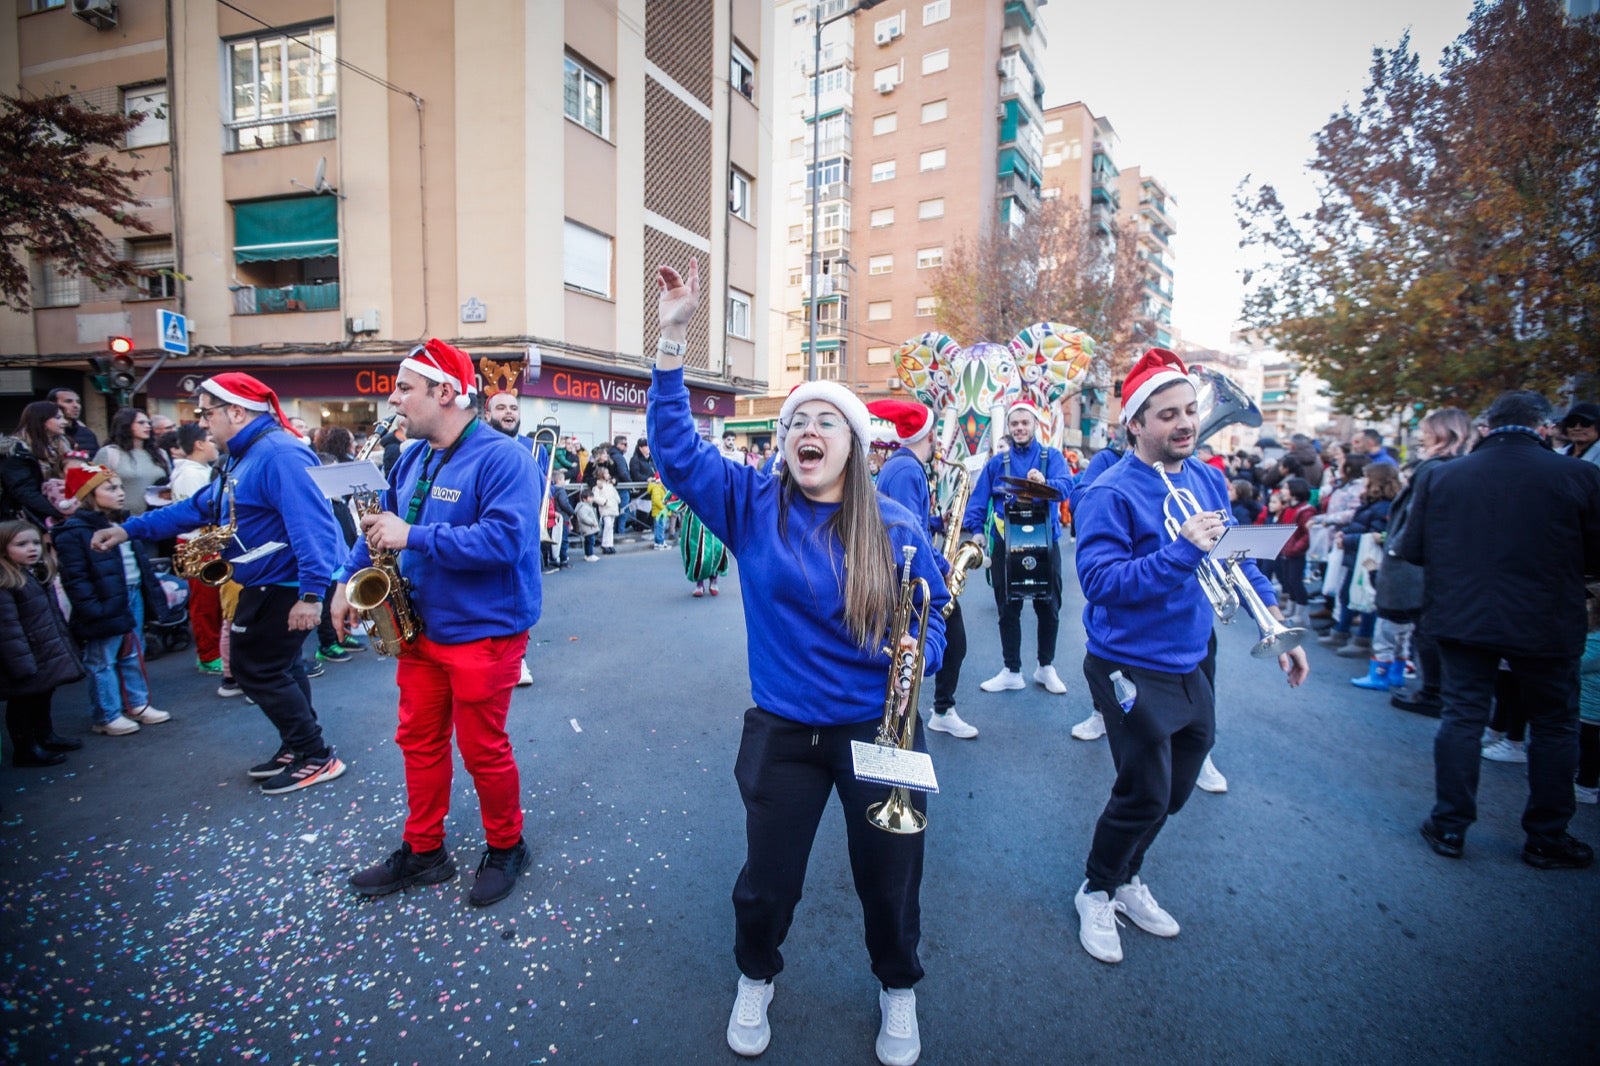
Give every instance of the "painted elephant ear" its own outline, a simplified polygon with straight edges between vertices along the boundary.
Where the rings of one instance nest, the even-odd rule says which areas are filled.
[[[1094,340],[1087,334],[1069,325],[1052,322],[1041,322],[1024,328],[1009,342],[1025,390],[1047,405],[1057,403],[1073,388],[1081,384],[1089,371],[1094,352]]]
[[[927,332],[904,343],[895,355],[894,363],[899,379],[918,399],[938,413],[955,403],[953,363],[962,349],[953,339],[939,332]]]

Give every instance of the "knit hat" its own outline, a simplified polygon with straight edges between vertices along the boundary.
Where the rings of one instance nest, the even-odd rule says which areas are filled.
[[[475,370],[470,358],[462,351],[434,337],[412,350],[402,362],[401,368],[410,370],[432,381],[451,384],[459,391],[454,402],[457,407],[464,409],[471,406],[477,391]]]
[[[239,406],[247,410],[258,412],[272,411],[282,427],[299,436],[284,415],[275,392],[255,377],[241,372],[228,372],[213,376],[202,382],[200,389],[225,403]]]
[[[782,452],[788,431],[788,426],[797,407],[810,400],[820,400],[830,403],[842,413],[849,423],[858,446],[864,449],[869,444],[870,417],[867,407],[851,390],[834,381],[819,380],[800,383],[792,390],[782,406],[776,430],[777,449]]]
[[[85,499],[100,485],[116,475],[114,471],[104,466],[88,465],[66,469],[65,474],[65,491],[68,496],[81,502]]]
[[[1121,422],[1126,423],[1137,415],[1152,395],[1169,384],[1188,380],[1186,368],[1180,358],[1170,350],[1151,347],[1135,364],[1124,381],[1122,392]]]
[[[933,413],[925,406],[919,403],[892,399],[880,399],[867,404],[866,408],[872,415],[894,425],[898,442],[902,445],[912,444],[928,436],[933,428]]]

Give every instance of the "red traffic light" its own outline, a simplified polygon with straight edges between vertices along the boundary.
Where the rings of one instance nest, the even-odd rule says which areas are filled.
[[[123,336],[109,336],[107,342],[107,348],[113,353],[119,355],[126,355],[132,352],[134,346],[131,338]]]

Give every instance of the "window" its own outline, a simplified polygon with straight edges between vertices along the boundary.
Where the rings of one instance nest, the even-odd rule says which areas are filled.
[[[232,286],[233,312],[240,315],[293,312],[336,311],[340,308],[338,202],[334,196],[299,195],[232,203],[234,273],[238,283]]]
[[[566,285],[586,293],[609,297],[611,293],[612,249],[611,237],[567,219],[565,223],[564,244],[564,281]]]
[[[892,318],[892,301],[868,302],[868,321],[885,321]]]
[[[922,18],[922,25],[927,26],[950,18],[951,7],[950,0],[934,0],[934,2],[924,4]]]
[[[804,237],[804,229],[803,225],[791,225],[788,231],[788,243],[800,243]]]
[[[138,112],[144,115],[140,123],[126,134],[125,147],[134,148],[167,143],[169,139],[168,96],[165,83],[123,90],[123,108],[125,116]]]
[[[728,297],[727,322],[727,332],[729,336],[747,340],[751,338],[751,316],[752,296],[731,288]]]
[[[806,173],[806,188],[810,189],[815,178],[820,175],[820,182],[824,187],[848,181],[850,176],[850,165],[847,159],[837,157],[830,159],[825,159],[821,162],[820,167],[808,165]]]
[[[869,346],[866,350],[866,359],[869,364],[886,364],[890,362],[892,350],[889,346]]]
[[[882,228],[892,225],[894,221],[894,207],[886,207],[872,210],[869,217],[869,224],[871,228]]]
[[[564,112],[566,117],[601,137],[608,137],[609,109],[608,80],[570,56],[564,58]]]
[[[733,44],[731,48],[730,63],[730,84],[733,89],[748,100],[753,101],[755,86],[755,62],[738,44]]]
[[[872,131],[874,135],[882,135],[892,133],[897,129],[897,113],[888,113],[890,114],[876,116],[873,120]]]
[[[126,257],[143,270],[156,271],[153,275],[137,279],[129,289],[127,296],[130,300],[171,298],[176,296],[176,289],[174,244],[170,236],[152,239],[128,240]]]
[[[788,271],[787,280],[788,287],[798,287],[802,284],[805,274],[804,270],[797,268],[793,268]]]
[[[807,106],[814,93],[825,95],[832,91],[849,91],[851,87],[850,71],[846,67],[840,66],[825,70],[819,75],[821,85],[813,86],[812,79],[808,79],[806,88]]]
[[[38,12],[65,6],[65,0],[31,0],[31,5],[30,10],[33,12]]]
[[[900,64],[896,63],[892,65],[875,70],[873,78],[873,86],[880,92],[891,90],[901,82],[902,78]]]
[[[941,148],[922,152],[919,158],[919,170],[925,172],[942,169],[946,166],[946,150]]]
[[[916,298],[915,309],[915,317],[933,317],[937,311],[937,298],[932,296],[925,296]]]
[[[941,121],[947,118],[948,112],[948,100],[939,100],[923,104],[921,110],[921,123],[926,124]]]
[[[337,95],[336,34],[331,24],[283,34],[229,42],[227,49],[230,85],[229,150],[240,151],[331,139],[336,136]]]
[[[80,301],[80,287],[79,278],[75,276],[64,276],[57,271],[55,261],[45,257],[36,258],[31,290],[31,305],[36,308],[56,307],[77,305]]]
[[[888,254],[869,256],[868,268],[869,275],[887,274],[893,272],[893,254]]]
[[[730,168],[729,181],[729,210],[731,214],[747,222],[752,221],[752,208],[751,179],[735,168]]]
[[[918,207],[918,217],[922,220],[938,219],[944,216],[946,210],[943,197],[920,201]]]
[[[892,180],[895,176],[895,160],[890,160],[873,164],[871,170],[871,182],[877,182]]]
[[[942,49],[923,55],[921,63],[921,73],[927,75],[946,70],[949,66],[949,49]]]
[[[918,249],[917,258],[917,269],[928,269],[942,266],[943,258],[943,251],[942,247]]]
[[[905,27],[905,13],[903,12],[878,20],[874,26],[874,41],[881,45],[886,44],[903,35]]]

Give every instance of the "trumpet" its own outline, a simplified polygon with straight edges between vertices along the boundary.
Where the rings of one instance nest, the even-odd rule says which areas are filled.
[[[902,548],[904,558],[899,599],[891,628],[887,651],[892,660],[886,691],[884,714],[875,738],[878,745],[909,750],[913,744],[918,715],[918,704],[931,599],[926,579],[912,577],[912,561],[918,549],[909,545]],[[885,800],[869,805],[866,818],[876,827],[895,834],[913,834],[923,831],[927,823],[926,816],[912,806],[909,788],[895,785]],[[918,634],[914,649],[902,648],[903,639],[909,636],[912,621],[917,623]]]
[[[1224,564],[1208,554],[1197,572],[1203,590],[1218,618],[1225,624],[1231,623],[1241,603],[1258,628],[1260,638],[1251,651],[1252,658],[1274,658],[1302,645],[1307,630],[1287,626],[1274,617],[1263,602],[1240,565],[1238,556],[1230,556]],[[1191,491],[1176,487],[1166,473],[1163,462],[1158,460],[1152,464],[1168,491],[1163,507],[1165,529],[1175,541],[1179,536],[1182,523],[1200,512],[1199,502]]]
[[[188,539],[177,545],[172,560],[172,568],[181,578],[198,580],[211,587],[220,587],[232,579],[233,565],[222,557],[222,552],[233,539],[237,530],[234,499],[225,475],[217,490],[226,493],[228,505],[228,521],[222,525],[213,524],[201,527]]]

